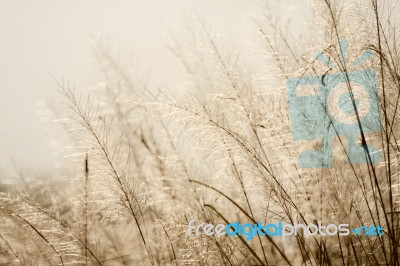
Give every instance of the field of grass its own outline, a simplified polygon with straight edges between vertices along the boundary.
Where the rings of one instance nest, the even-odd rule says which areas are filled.
[[[165,90],[155,90],[136,80],[133,73],[100,46],[95,52],[102,78],[94,89],[80,91],[59,80],[54,80],[61,102],[56,120],[65,133],[62,144],[75,162],[75,167],[60,181],[54,182],[39,178],[21,183],[17,188],[0,193],[0,265],[399,265],[400,220],[399,197],[400,176],[399,165],[399,131],[400,63],[397,14],[392,12],[397,1],[364,0],[358,1],[315,0],[311,4],[313,16],[310,32],[294,39],[286,23],[269,7],[254,20],[259,52],[271,60],[265,67],[267,76],[254,75],[244,67],[246,59],[230,50],[226,43],[215,35],[201,19],[193,17],[191,39],[176,42],[169,48],[180,61],[190,79],[188,93],[177,95]],[[329,74],[333,72],[346,73],[370,68],[376,72],[381,124],[381,131],[360,133],[358,144],[363,150],[366,163],[352,163],[348,161],[347,138],[341,135],[334,137],[333,164],[331,168],[300,168],[298,164],[299,153],[305,149],[320,149],[323,143],[293,140],[285,81],[290,78]],[[347,223],[351,227],[379,225],[385,229],[382,236],[351,235],[347,236],[299,235],[285,238],[258,236],[247,242],[243,237],[187,235],[188,222],[194,218],[197,222],[214,224],[235,222],[255,224],[259,221],[311,224]],[[368,157],[366,144],[374,144],[383,158],[377,164]],[[336,65],[334,70],[314,58],[320,51]],[[370,51],[371,57],[355,67],[351,64],[366,51]],[[345,38],[348,42],[346,59],[342,60],[339,44]],[[347,88],[352,92],[352,83],[346,81]]]

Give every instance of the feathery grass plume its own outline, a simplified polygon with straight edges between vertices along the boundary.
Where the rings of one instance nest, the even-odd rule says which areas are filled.
[[[315,0],[310,3],[312,12],[310,32],[294,37],[289,23],[282,19],[279,4],[267,0],[265,14],[253,19],[258,47],[253,51],[269,59],[263,68],[267,71],[254,72],[246,63],[246,58],[237,53],[196,14],[189,22],[188,38],[181,41],[176,35],[169,48],[186,70],[188,91],[178,94],[151,88],[143,81],[135,68],[129,68],[130,62],[101,44],[93,50],[101,77],[98,83],[88,90],[76,91],[64,82],[55,80],[63,103],[63,126],[71,137],[72,156],[78,164],[62,194],[59,187],[26,181],[19,191],[0,195],[0,247],[0,263],[22,265],[307,265],[399,265],[399,121],[400,74],[398,68],[399,58],[396,31],[398,22],[389,1],[365,0],[361,1]],[[333,73],[340,72],[348,76],[354,69],[363,70],[372,69],[377,72],[378,96],[383,130],[370,133],[356,116],[360,135],[357,143],[366,159],[366,163],[349,162],[348,139],[335,131],[332,168],[299,168],[298,159],[303,150],[321,150],[324,144],[317,140],[298,142],[293,138],[285,82],[292,77],[321,76],[323,80]],[[187,233],[189,221],[194,219],[200,224],[276,222],[280,221],[293,224],[315,225],[319,222],[336,224],[347,223],[352,229],[364,225],[383,226],[383,236],[370,237],[354,234],[347,236],[307,236],[304,231],[286,238],[257,235],[249,242],[242,235],[234,237]],[[372,143],[382,155],[382,161],[375,164],[369,154],[368,148]],[[351,96],[356,87],[346,78],[344,88]],[[343,45],[343,38],[348,40],[345,59]],[[351,106],[356,106],[355,98],[351,97]]]

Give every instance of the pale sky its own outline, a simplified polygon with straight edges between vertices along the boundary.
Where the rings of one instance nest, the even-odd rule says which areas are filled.
[[[183,14],[195,10],[211,28],[215,32],[222,34],[228,40],[233,40],[239,49],[245,50],[250,41],[254,41],[254,27],[249,17],[262,13],[260,1],[244,0],[195,0],[97,1],[54,1],[48,0],[30,1],[0,0],[0,177],[5,173],[11,158],[20,167],[42,171],[48,170],[54,163],[54,152],[50,146],[45,127],[50,126],[40,122],[39,105],[53,96],[56,86],[54,80],[50,77],[50,73],[59,79],[67,80],[78,88],[84,87],[94,81],[87,77],[90,71],[88,62],[91,56],[89,35],[101,33],[104,38],[115,47],[129,48],[137,59],[137,64],[146,72],[150,71],[150,77],[156,84],[165,84],[171,91],[181,80],[181,69],[178,61],[171,55],[166,47],[169,30],[178,36],[185,20]],[[288,11],[301,19],[304,15],[305,1],[285,0],[283,4],[288,4]]]

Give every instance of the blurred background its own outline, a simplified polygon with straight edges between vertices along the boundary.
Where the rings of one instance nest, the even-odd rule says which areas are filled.
[[[130,50],[136,60],[135,64],[149,76],[149,86],[162,87],[174,91],[182,81],[183,72],[179,63],[169,51],[167,45],[172,36],[179,36],[180,30],[185,27],[185,16],[196,13],[209,25],[213,32],[219,33],[229,40],[238,51],[245,55],[248,62],[255,62],[258,58],[251,51],[255,28],[251,18],[256,14],[262,13],[263,4],[259,1],[237,0],[196,0],[102,1],[8,1],[0,0],[0,7],[0,103],[0,177],[2,183],[9,182],[17,177],[16,169],[32,173],[51,174],[55,168],[55,151],[47,130],[51,123],[43,119],[42,111],[47,104],[55,100],[56,86],[53,76],[58,80],[63,80],[78,89],[88,86],[95,81],[90,73],[91,65],[93,41],[100,38],[116,50]],[[300,32],[306,29],[310,14],[306,7],[305,1],[276,1],[277,6],[284,6],[284,16],[292,18],[292,24],[296,31]]]

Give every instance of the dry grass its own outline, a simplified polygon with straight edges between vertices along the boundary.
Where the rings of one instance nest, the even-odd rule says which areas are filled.
[[[399,145],[398,111],[400,79],[396,16],[390,12],[392,1],[346,1],[320,0],[312,3],[314,13],[311,33],[298,40],[292,40],[283,23],[271,13],[255,20],[262,51],[274,61],[265,67],[271,75],[267,77],[256,76],[242,68],[242,59],[229,51],[207,28],[202,21],[194,19],[193,39],[171,46],[171,50],[182,63],[191,79],[191,92],[181,97],[162,91],[155,92],[134,81],[124,69],[124,65],[100,48],[95,50],[104,79],[90,98],[83,92],[77,93],[64,83],[56,81],[62,100],[66,107],[64,126],[73,141],[77,166],[71,185],[50,185],[37,181],[24,183],[17,192],[1,194],[0,265],[292,265],[399,265]],[[379,95],[383,128],[378,134],[360,136],[360,143],[376,142],[385,158],[381,163],[352,164],[347,162],[344,137],[338,136],[334,152],[334,167],[325,169],[301,169],[296,166],[300,144],[292,140],[284,81],[290,77],[327,73],[327,68],[315,61],[315,53],[322,51],[338,64],[341,72],[347,73],[350,69],[340,61],[337,43],[342,37],[350,41],[349,60],[353,60],[368,48],[376,55],[363,63],[362,68],[372,68],[378,73]],[[298,236],[284,239],[271,237],[256,237],[250,242],[240,237],[188,236],[186,230],[190,219],[213,224],[234,222],[253,223],[266,220],[310,224],[322,221],[329,223],[347,223],[354,226],[367,225],[381,225],[386,230],[383,237],[367,237],[352,235],[346,237]],[[312,143],[317,148],[322,144]]]

